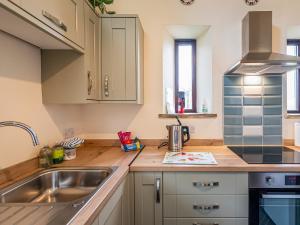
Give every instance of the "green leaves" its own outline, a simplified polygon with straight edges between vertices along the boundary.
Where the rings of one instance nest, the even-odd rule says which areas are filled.
[[[103,7],[105,3],[107,5],[112,4],[114,0],[90,0],[90,2],[94,7],[101,6]]]
[[[101,1],[105,4],[112,4],[114,0],[103,0]]]

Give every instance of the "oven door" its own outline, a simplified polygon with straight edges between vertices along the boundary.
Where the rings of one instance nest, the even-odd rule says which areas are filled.
[[[249,194],[249,225],[300,225],[300,189],[250,189]]]

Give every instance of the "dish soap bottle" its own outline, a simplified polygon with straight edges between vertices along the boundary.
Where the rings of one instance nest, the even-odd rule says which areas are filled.
[[[63,162],[64,156],[64,149],[63,147],[58,145],[59,146],[55,146],[53,149],[52,154],[52,158],[53,164],[58,164]]]

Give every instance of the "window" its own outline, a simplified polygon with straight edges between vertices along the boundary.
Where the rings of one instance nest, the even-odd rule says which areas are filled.
[[[183,106],[180,102],[184,101],[184,112],[191,113],[196,113],[197,109],[196,108],[196,93],[197,95],[196,86],[196,39],[181,40],[183,39],[176,39],[175,42],[175,113],[182,112],[181,108]]]
[[[287,73],[287,109],[288,113],[300,113],[300,99],[299,86],[300,88],[299,70],[294,70]],[[288,40],[287,45],[287,54],[290,55],[296,56],[300,56],[300,40]]]

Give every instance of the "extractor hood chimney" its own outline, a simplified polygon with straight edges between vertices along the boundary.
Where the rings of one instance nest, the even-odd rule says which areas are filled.
[[[235,74],[255,75],[268,74],[282,74],[300,67],[300,58],[298,57],[286,55],[285,54],[275,53],[272,50],[272,11],[250,11],[242,21],[242,52],[243,58],[224,74],[228,74],[226,75]]]

